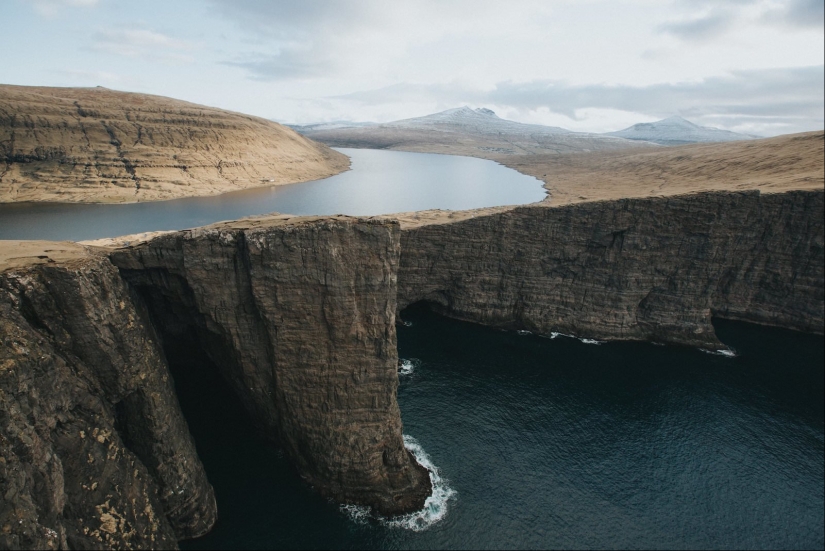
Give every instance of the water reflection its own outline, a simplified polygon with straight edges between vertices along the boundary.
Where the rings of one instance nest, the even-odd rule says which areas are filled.
[[[352,158],[352,170],[329,178],[305,183],[248,190],[207,197],[122,205],[41,204],[33,203],[0,205],[0,239],[84,240],[150,231],[186,229],[221,221],[275,212],[305,215],[347,214],[352,215],[372,215],[439,208],[457,210],[534,202],[543,199],[545,193],[539,181],[488,160],[454,156],[377,150],[337,149]]]

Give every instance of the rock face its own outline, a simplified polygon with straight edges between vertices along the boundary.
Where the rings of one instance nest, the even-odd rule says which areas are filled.
[[[823,329],[825,242],[823,226],[823,192],[819,190],[766,195],[755,192],[698,194],[686,196],[583,203],[554,208],[542,206],[525,207],[451,223],[425,225],[403,229],[398,298],[399,310],[416,301],[428,301],[445,315],[489,325],[522,329],[546,334],[557,332],[600,339],[630,339],[677,343],[712,349],[722,348],[711,323],[712,315],[821,333]]]
[[[342,219],[272,219],[246,224],[239,222],[166,235],[140,246],[115,252],[111,259],[144,298],[157,328],[165,339],[193,338],[193,345],[203,347],[245,403],[254,421],[272,437],[277,437],[302,476],[320,492],[341,502],[369,505],[383,515],[419,510],[430,491],[429,475],[403,446],[400,414],[396,398],[398,364],[395,328],[395,305],[400,233],[397,222]]]
[[[176,401],[162,346],[165,341],[201,347],[221,370],[260,428],[279,440],[301,475],[322,494],[342,502],[369,505],[385,515],[419,509],[432,489],[428,474],[404,448],[397,392],[396,311],[416,301],[427,301],[447,315],[489,325],[602,339],[639,339],[721,349],[710,320],[712,315],[821,333],[825,316],[825,193],[821,190],[774,194],[713,192],[682,196],[511,208],[476,216],[468,212],[448,223],[434,218],[418,223],[379,219],[267,217],[163,234],[146,242],[105,252],[75,244],[0,243],[0,548],[164,548],[207,531],[216,518],[215,501]]]
[[[347,157],[268,120],[156,96],[112,91],[102,88],[51,88],[0,85],[0,202],[41,201],[72,202],[136,202],[215,194],[264,185],[276,185],[324,178],[347,169],[349,162]]]
[[[0,273],[0,526],[0,548],[175,548],[177,540],[205,534],[216,520],[216,503],[179,406],[158,342],[143,310],[133,301],[131,291],[105,256],[75,246],[74,259],[58,263],[49,262],[8,269]]]

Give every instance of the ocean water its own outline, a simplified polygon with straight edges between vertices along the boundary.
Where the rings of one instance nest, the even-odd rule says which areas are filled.
[[[0,204],[0,239],[86,240],[160,230],[177,230],[207,225],[215,222],[278,212],[299,215],[375,215],[431,209],[459,210],[530,203],[542,200],[546,195],[541,181],[488,160],[458,156],[359,149],[337,149],[351,157],[351,170],[322,180],[279,186],[257,188],[208,197],[196,197],[156,202],[114,205],[37,203]]]
[[[375,519],[359,508],[343,508],[320,497],[302,483],[278,448],[257,436],[240,405],[207,362],[186,349],[168,351],[181,402],[217,497],[220,518],[212,534],[180,544],[184,548],[391,548],[824,548],[823,337],[727,321],[716,322],[719,337],[738,351],[735,358],[713,355],[691,348],[635,343],[586,343],[571,337],[552,338],[493,329],[443,318],[417,306],[404,311],[405,326],[399,326],[400,380],[399,399],[408,446],[436,472],[439,495],[424,514],[402,519]]]

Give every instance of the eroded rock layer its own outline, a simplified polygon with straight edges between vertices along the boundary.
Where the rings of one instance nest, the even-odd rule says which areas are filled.
[[[259,186],[308,181],[327,177],[347,169],[349,162],[347,157],[272,121],[158,96],[114,91],[103,88],[55,88],[0,85],[0,202],[42,201],[63,202],[137,202],[216,194]]]
[[[819,190],[760,195],[759,191],[734,193],[716,192],[675,197],[632,199],[575,204],[561,207],[529,206],[449,223],[410,224],[403,230],[398,299],[399,310],[416,301],[428,301],[445,315],[489,325],[522,329],[545,334],[556,332],[600,339],[654,340],[715,349],[721,348],[711,322],[712,315],[815,332],[823,332],[823,263],[823,192]]]
[[[131,291],[105,256],[76,245],[64,247],[62,263],[50,260],[48,243],[34,262],[0,272],[0,513],[0,548],[172,548],[177,540],[206,534],[216,520],[216,502],[175,397],[173,385],[154,333]]]
[[[433,215],[403,221],[338,217],[267,217],[163,234],[147,241],[105,251],[75,244],[0,242],[0,548],[174,547],[176,540],[204,534],[216,520],[215,502],[176,399],[161,345],[171,339],[204,349],[245,404],[255,424],[281,443],[301,475],[322,494],[343,502],[369,505],[385,515],[420,508],[431,490],[428,474],[404,448],[397,400],[396,312],[415,301],[428,301],[444,314],[485,324],[544,333],[561,332],[590,338],[651,340],[720,349],[711,321],[712,315],[821,333],[825,316],[825,193],[818,191],[716,193],[505,209],[483,214],[465,213],[446,222]]]
[[[370,505],[385,515],[419,509],[430,492],[429,475],[403,446],[400,414],[396,398],[398,364],[395,328],[396,275],[398,264],[400,233],[398,223],[345,218],[293,219],[278,217],[248,223],[238,222],[165,235],[140,246],[119,250],[111,256],[127,280],[142,294],[164,338],[182,338],[191,331],[245,403],[254,421],[271,436],[278,438],[301,475],[323,494],[342,502]]]

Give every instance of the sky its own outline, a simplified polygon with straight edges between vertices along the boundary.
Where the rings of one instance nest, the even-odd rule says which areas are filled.
[[[601,133],[678,114],[700,125],[765,136],[822,129],[825,116],[825,45],[823,0],[412,0],[289,0],[0,0],[0,47],[5,54],[0,63],[0,83],[48,86],[100,86],[120,90],[156,94],[260,116],[286,123],[328,122],[337,120],[387,122],[466,105],[491,109],[505,119]]]

